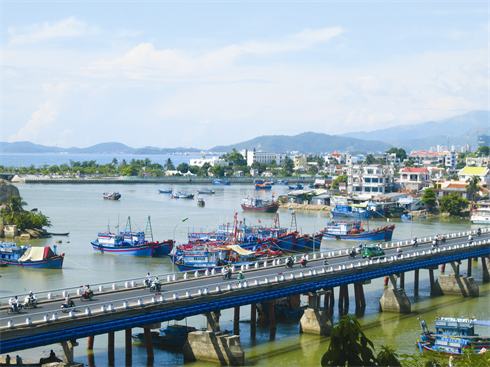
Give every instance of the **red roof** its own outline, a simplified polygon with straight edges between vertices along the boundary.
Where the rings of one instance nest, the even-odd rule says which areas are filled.
[[[332,156],[340,156],[339,152],[338,154],[337,151],[334,151],[332,154]]]
[[[403,173],[428,173],[430,172],[426,169],[428,168],[420,168],[406,167],[400,172]]]

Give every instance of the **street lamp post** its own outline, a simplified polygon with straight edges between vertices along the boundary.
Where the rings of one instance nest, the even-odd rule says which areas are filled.
[[[173,242],[174,250],[176,245],[175,238],[176,229],[179,224],[188,220],[187,216],[186,218],[182,219],[182,221],[176,224],[176,226],[174,228],[173,238]],[[173,265],[172,270],[173,268],[173,273],[175,273],[175,251],[174,253],[174,259],[172,259],[172,263]]]

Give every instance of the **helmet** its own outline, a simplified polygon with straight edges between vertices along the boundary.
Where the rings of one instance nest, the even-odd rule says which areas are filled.
[[[15,299],[17,299],[17,296],[15,296]]]
[[[30,290],[29,295],[31,295],[32,297],[33,293],[32,290],[31,292]]]
[[[157,281],[159,279],[157,275],[155,278]]]

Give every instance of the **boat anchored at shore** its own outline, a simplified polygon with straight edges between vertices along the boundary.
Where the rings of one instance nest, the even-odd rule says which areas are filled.
[[[42,247],[20,246],[20,247],[12,243],[1,243],[0,248],[0,264],[7,266],[16,266],[34,268],[50,268],[61,269],[62,267],[65,254],[59,255],[56,254],[56,246],[53,246],[53,250],[48,246]]]
[[[276,213],[279,207],[278,203],[272,200],[268,200],[246,197],[241,204],[242,210],[247,211],[259,212]]]
[[[367,241],[391,241],[395,225],[377,228],[372,230],[364,230],[361,221],[329,221],[325,229],[321,230],[324,236],[324,238],[340,240]]]

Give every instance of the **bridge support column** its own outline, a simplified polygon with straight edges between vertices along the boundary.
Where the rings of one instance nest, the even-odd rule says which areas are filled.
[[[467,268],[467,276],[471,277],[472,275],[472,260],[474,259],[470,258],[468,259]]]
[[[114,332],[109,332],[108,335],[108,356],[109,366],[113,366],[114,364],[114,346],[115,336]]]
[[[185,363],[200,360],[215,362],[219,363],[222,365],[241,366],[245,364],[245,354],[240,342],[240,337],[237,335],[230,336],[224,332],[200,331],[196,331],[188,334],[188,338],[183,349]]]
[[[256,303],[252,303],[251,306],[251,322],[250,320],[251,326],[251,338],[254,339],[255,339],[256,333],[256,328],[257,310]]]
[[[94,340],[95,336],[89,336],[87,340],[87,349],[89,350],[93,350]]]
[[[404,289],[405,287],[404,288],[405,283],[404,285],[405,281],[405,274],[403,271],[400,275],[400,288]]]
[[[487,264],[487,258],[483,257],[481,257],[482,268],[483,278],[483,282],[489,282],[490,280],[490,275]]]
[[[270,324],[271,329],[276,329],[277,327],[275,310],[275,306],[274,302],[269,302],[267,303],[268,307],[268,313]]]
[[[147,327],[144,328],[145,342],[147,353],[147,358],[149,362],[152,361],[153,361],[154,357],[153,345],[152,340],[151,329]]]
[[[348,285],[344,284],[346,285],[341,285],[339,288],[339,309],[348,309],[349,305],[349,298],[348,289]]]
[[[418,296],[419,290],[419,269],[415,269],[414,272],[414,296]]]
[[[363,288],[363,283],[354,283],[355,300],[356,304],[356,308],[364,308],[366,305],[364,293]]]
[[[302,332],[313,334],[321,335],[330,336],[333,326],[329,311],[324,308],[320,310],[319,303],[319,295],[315,293],[309,293],[308,307],[305,311],[300,321],[301,328]]]
[[[460,276],[459,271],[459,263],[451,262],[452,271],[450,275],[440,275],[434,285],[430,294],[435,295],[454,294],[461,295],[464,297],[479,297],[479,289],[473,277]]]
[[[235,335],[239,335],[239,329],[240,311],[240,307],[238,306],[237,305],[234,309],[234,333]]]
[[[60,343],[63,349],[63,355],[62,359],[64,364],[69,365],[73,364],[74,360],[73,348],[79,345],[75,340],[71,340],[69,341],[64,341]]]
[[[404,290],[400,288],[398,290],[396,287],[396,283],[397,275],[389,275],[389,286],[384,291],[384,293],[380,300],[380,307],[382,311],[386,312],[390,312],[411,313],[411,304]]]
[[[207,319],[207,330],[210,331],[214,332],[219,331],[219,323],[220,311],[216,311],[214,312],[209,312],[205,313],[205,315]]]
[[[126,366],[131,366],[132,362],[132,330],[130,327],[129,329],[125,329],[125,346],[126,362]]]

